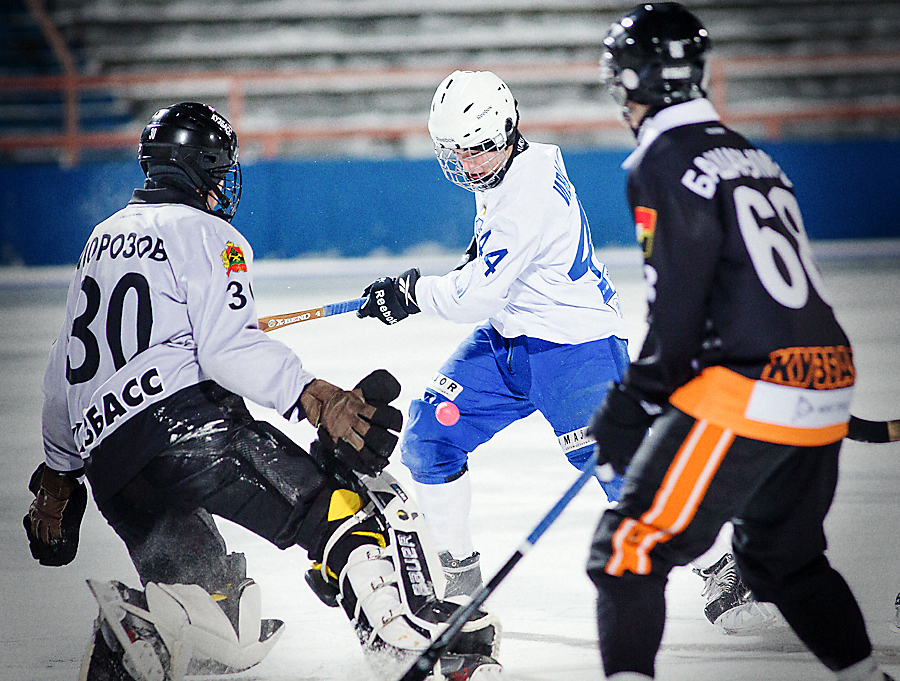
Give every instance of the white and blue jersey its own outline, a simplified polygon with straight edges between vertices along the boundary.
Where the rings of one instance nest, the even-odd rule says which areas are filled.
[[[477,255],[464,266],[443,276],[421,276],[416,285],[417,303],[423,312],[461,323],[481,323],[439,370],[422,399],[413,401],[401,446],[402,460],[418,483],[437,484],[454,480],[467,469],[468,453],[513,422],[539,410],[553,426],[565,455],[578,467],[590,454],[592,444],[584,435],[585,426],[603,398],[610,382],[619,380],[628,362],[625,327],[616,290],[604,265],[595,260],[588,221],[568,176],[558,146],[531,143],[517,154],[499,186],[476,194],[476,215],[474,225]],[[460,420],[452,429],[439,424],[435,416],[436,404],[451,399],[461,412]]]
[[[575,344],[614,336],[626,338],[617,294],[605,266],[595,260],[588,221],[568,176],[558,146],[532,143],[517,155],[498,187],[476,194],[476,215],[474,226],[479,255],[460,269],[441,276],[422,276],[416,283],[417,302],[421,310],[458,323],[475,323],[487,320],[505,338],[526,336],[564,344]]]

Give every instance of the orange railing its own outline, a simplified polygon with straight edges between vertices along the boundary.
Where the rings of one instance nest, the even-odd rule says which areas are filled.
[[[65,105],[65,123],[59,133],[0,134],[0,152],[39,148],[60,150],[68,163],[76,163],[81,152],[89,149],[134,148],[143,123],[121,129],[97,132],[82,130],[79,120],[78,101],[82,93],[103,91],[128,99],[135,93],[134,98],[173,101],[190,91],[188,98],[225,97],[228,117],[240,132],[242,145],[259,145],[265,158],[275,156],[284,144],[298,141],[321,140],[359,136],[385,140],[427,135],[425,123],[389,122],[368,127],[338,120],[326,123],[300,121],[294,126],[254,128],[241,125],[246,97],[267,92],[346,91],[423,88],[430,89],[446,75],[445,67],[318,70],[289,70],[222,72],[163,72],[94,76],[76,74],[72,69],[59,76],[21,77],[0,77],[0,96],[8,92],[36,91],[61,93]],[[886,93],[884,97],[856,101],[796,102],[789,105],[758,101],[751,106],[733,106],[728,100],[729,86],[735,78],[792,75],[900,73],[900,53],[795,57],[760,57],[718,58],[710,61],[710,90],[713,101],[726,123],[761,126],[769,138],[779,137],[785,124],[799,121],[900,118],[900,92]],[[578,62],[537,65],[478,65],[502,74],[513,88],[520,84],[549,82],[596,83],[598,64]],[[523,130],[565,133],[617,128],[620,124],[611,108],[610,113],[568,117],[561,115],[530,122]]]

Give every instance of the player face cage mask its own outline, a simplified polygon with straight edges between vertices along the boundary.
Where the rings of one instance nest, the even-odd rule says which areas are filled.
[[[211,107],[196,103],[181,103],[158,111],[144,129],[139,149],[139,161],[147,176],[153,180],[155,168],[173,166],[184,172],[193,187],[204,198],[211,193],[217,203],[209,211],[230,222],[236,213],[242,191],[242,176],[238,156],[239,150],[237,136],[228,121]]]
[[[675,104],[706,96],[705,85],[705,56],[710,47],[709,34],[698,19],[678,2],[643,4],[611,26],[603,42],[604,51],[600,61],[600,81],[608,90],[618,105],[626,110],[626,101],[647,105],[656,110]]]
[[[498,186],[502,180],[508,165],[509,154],[505,153],[510,145],[506,141],[499,147],[491,141],[477,146],[464,149],[452,149],[435,145],[435,152],[445,177],[455,184],[473,192],[482,191]]]
[[[455,184],[473,192],[490,189],[500,184],[509,166],[510,146],[516,137],[518,114],[516,103],[505,83],[492,72],[455,71],[440,84],[433,98],[428,125],[434,144],[436,157],[446,178]]]

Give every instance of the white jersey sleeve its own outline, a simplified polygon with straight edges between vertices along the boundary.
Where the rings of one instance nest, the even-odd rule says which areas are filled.
[[[199,243],[193,234],[180,243],[173,257],[182,257],[180,283],[184,295],[198,362],[203,373],[220,385],[257,403],[284,413],[294,405],[305,385],[314,377],[303,369],[300,359],[284,344],[258,329],[256,308],[251,289],[252,248],[235,229],[220,220],[209,225],[215,229],[205,230]]]
[[[51,469],[59,471],[72,471],[83,467],[83,461],[78,452],[69,417],[66,376],[67,359],[66,352],[68,331],[72,328],[73,308],[67,308],[65,320],[58,337],[51,348],[50,356],[44,376],[42,388],[44,399],[42,411],[42,433],[45,456],[45,461]],[[68,299],[72,299],[72,288],[76,285],[74,280],[70,285]]]
[[[305,385],[314,378],[290,349],[258,330],[251,276],[252,250],[241,234],[226,221],[181,204],[131,204],[96,227],[81,256],[68,296],[66,321],[51,354],[44,380],[45,399],[43,425],[46,458],[51,467],[63,469],[76,467],[75,456],[83,456],[129,418],[178,391],[208,379],[259,404],[285,413],[295,404]]]
[[[471,323],[488,319],[497,331],[508,338],[524,335],[559,343],[574,344],[612,336],[627,337],[614,286],[604,265],[595,260],[588,221],[566,172],[560,150],[553,145],[532,144],[515,158],[499,187],[476,194],[475,236],[479,255],[462,268],[441,276],[422,276],[416,284],[417,302],[422,311],[456,322]]]

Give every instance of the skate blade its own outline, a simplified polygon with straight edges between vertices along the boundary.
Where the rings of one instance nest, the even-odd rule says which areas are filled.
[[[725,633],[731,635],[752,635],[760,631],[788,626],[786,622],[773,604],[753,601],[728,610],[717,618],[715,625]]]

